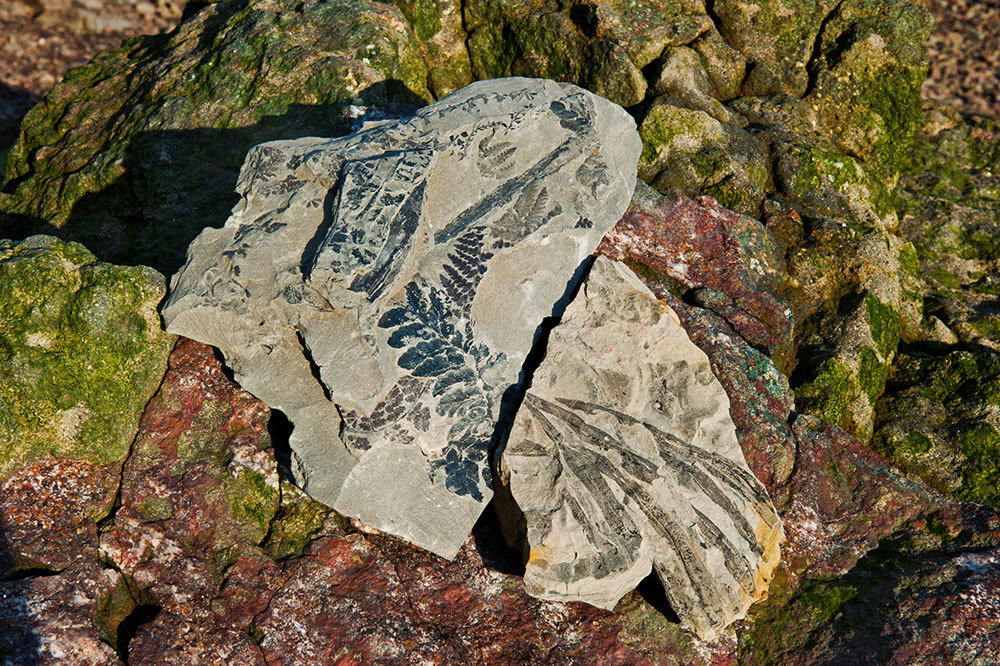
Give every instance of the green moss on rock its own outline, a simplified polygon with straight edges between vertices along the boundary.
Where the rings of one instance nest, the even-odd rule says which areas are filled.
[[[884,389],[888,372],[888,366],[880,360],[877,354],[866,347],[860,351],[859,380],[862,390],[868,398],[869,402],[874,405]]]
[[[957,496],[970,501],[996,506],[1000,503],[1000,432],[990,423],[983,421],[960,425],[957,430],[956,437],[959,448],[965,460],[962,471],[962,485]]]
[[[714,196],[725,206],[740,213],[756,215],[764,199],[769,179],[766,151],[757,139],[742,129],[720,122],[703,111],[681,107],[661,101],[651,107],[638,128],[643,145],[638,168],[638,175],[662,193],[671,196],[681,195],[692,196],[703,194]]]
[[[868,316],[868,321],[871,337],[875,343],[878,351],[883,359],[888,359],[895,350],[899,340],[900,315],[897,311],[871,294],[865,294],[864,303]]]
[[[1000,438],[994,413],[1000,402],[1000,356],[990,351],[956,351],[939,356],[927,355],[903,356],[893,369],[886,394],[879,403],[879,415],[873,447],[895,465],[918,476],[934,488],[953,497],[995,506],[1000,504]]]
[[[868,232],[893,226],[895,221],[888,190],[878,178],[874,178],[861,162],[847,155],[803,142],[781,141],[774,147],[776,184],[783,194],[811,216],[826,216],[846,220],[859,231]]]
[[[123,267],[100,263],[81,245],[44,237],[32,237],[20,242],[0,241],[0,373],[5,379],[0,385],[0,480],[30,460],[52,455],[67,456],[104,464],[122,461],[130,446],[142,411],[163,376],[173,338],[161,330],[157,307],[165,292],[164,279],[153,270],[142,267]]]
[[[859,393],[858,380],[850,367],[838,358],[834,357],[823,361],[816,369],[813,379],[795,389],[796,406],[802,411],[813,415],[835,425],[847,428],[850,417],[850,406],[857,398]]]
[[[777,570],[771,585],[767,601],[752,610],[752,623],[748,631],[741,633],[738,650],[738,663],[746,666],[782,663],[783,654],[806,643],[816,631],[839,616],[847,604],[858,596],[859,588],[853,581],[837,578],[815,578],[807,580],[796,589],[791,588],[788,570],[782,567]]]
[[[233,518],[250,532],[249,537],[252,542],[258,544],[262,543],[268,535],[271,523],[279,509],[280,497],[279,490],[268,484],[263,474],[249,469],[242,469],[234,476],[226,479],[225,492],[229,500],[230,508]]]
[[[264,550],[272,559],[279,560],[300,554],[315,534],[322,528],[327,517],[331,512],[328,508],[309,497],[295,487],[281,480],[281,503],[278,514],[273,522],[267,541],[263,545]]]
[[[821,130],[842,152],[860,157],[886,185],[893,185],[902,160],[922,119],[920,88],[927,71],[926,42],[932,19],[923,4],[912,0],[849,0],[841,4],[825,25],[820,37],[818,57],[811,64],[815,82],[806,98],[815,106],[822,122]]]
[[[714,0],[713,11],[719,18],[719,30],[729,44],[743,53],[747,60],[756,63],[753,69],[769,71],[768,85],[756,85],[748,94],[788,93],[798,95],[805,93],[808,82],[807,65],[812,54],[812,46],[816,39],[822,22],[836,4],[833,0],[759,0],[755,3],[744,0]]]

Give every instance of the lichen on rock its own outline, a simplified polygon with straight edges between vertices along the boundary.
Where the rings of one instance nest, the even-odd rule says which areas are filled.
[[[163,277],[149,268],[115,266],[99,262],[83,246],[37,235],[22,241],[0,241],[0,373],[5,378],[0,385],[0,480],[32,460],[48,456],[76,458],[102,464],[122,461],[130,447],[142,410],[160,382],[173,338],[162,330],[157,308],[166,291]]]

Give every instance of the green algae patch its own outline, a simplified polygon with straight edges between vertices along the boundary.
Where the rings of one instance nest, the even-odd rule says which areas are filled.
[[[929,453],[933,447],[933,443],[931,439],[922,433],[918,432],[912,432],[907,434],[900,448],[903,453],[910,455],[916,455]]]
[[[765,149],[759,140],[741,128],[720,122],[704,111],[679,107],[669,103],[657,102],[652,105],[639,126],[639,132],[643,147],[638,166],[638,176],[666,196],[682,195],[691,197],[703,194],[714,196],[721,204],[739,213],[756,215],[764,199],[770,177]]]
[[[621,45],[609,40],[593,40],[580,29],[569,12],[540,11],[525,15],[514,13],[476,28],[467,41],[473,70],[477,80],[513,76],[545,78],[580,85],[623,106],[632,106],[642,101],[646,92],[646,79]]]
[[[865,294],[864,299],[864,305],[868,315],[868,320],[871,336],[882,358],[888,358],[895,350],[899,340],[900,314],[871,294]]]
[[[979,404],[1000,406],[1000,358],[995,353],[985,352],[977,353],[962,351],[956,351],[940,357],[910,358],[896,368],[892,381],[899,386],[912,387],[912,391],[931,402],[941,404],[950,409],[961,409],[964,405]]]
[[[984,421],[960,427],[956,435],[958,446],[966,461],[962,471],[962,485],[957,496],[970,501],[995,506],[1000,505],[1000,434],[994,426]]]
[[[744,666],[781,663],[781,655],[809,641],[812,634],[840,616],[846,605],[859,595],[859,587],[847,578],[808,579],[792,592],[788,588],[788,573],[782,568],[776,575],[766,602],[753,611],[753,623],[751,629],[741,636],[738,651],[738,663]]]
[[[0,385],[0,480],[33,459],[49,456],[66,456],[105,465],[123,460],[137,431],[141,411],[160,383],[174,338],[162,331],[156,307],[166,291],[163,277],[146,267],[123,267],[100,263],[83,246],[47,237],[32,237],[20,242],[0,241],[0,374],[5,379]]]
[[[775,147],[776,160],[775,177],[784,193],[813,214],[836,217],[845,220],[862,233],[885,227],[893,211],[888,190],[878,178],[873,177],[861,162],[847,155],[804,143],[782,143]]]
[[[301,554],[310,541],[322,528],[327,517],[332,512],[327,507],[309,497],[299,489],[282,479],[281,484],[281,503],[266,540],[261,547],[273,560],[280,560]]]
[[[940,356],[903,356],[892,370],[885,396],[879,402],[879,420],[873,440],[873,448],[900,469],[919,477],[936,490],[955,498],[995,506],[1000,505],[1000,434],[997,430],[995,412],[1000,402],[1000,356],[990,350],[976,352],[956,351]]]
[[[888,368],[871,349],[865,348],[861,350],[858,376],[860,385],[862,390],[868,398],[870,403],[874,405],[884,389],[888,373]]]
[[[719,21],[719,29],[729,45],[737,49],[756,65],[750,71],[746,94],[790,93],[801,96],[805,91],[808,83],[807,67],[823,20],[835,6],[835,0],[764,0],[752,3],[741,0],[714,0],[713,9]]]
[[[834,357],[823,361],[817,369],[813,380],[798,387],[795,391],[796,402],[800,410],[818,417],[831,424],[845,427],[850,416],[850,408],[858,393],[857,381],[850,367],[838,358]]]
[[[954,593],[970,575],[968,565],[960,564],[963,555],[995,548],[997,536],[963,516],[967,511],[951,509],[922,516],[880,539],[878,546],[856,562],[849,571],[834,577],[803,574],[806,578],[796,587],[790,574],[779,571],[767,600],[751,609],[748,625],[739,635],[736,662],[742,666],[764,666],[772,664],[831,663],[829,655],[845,655],[844,663],[855,663],[849,658],[859,654],[872,655],[865,646],[885,646],[887,637],[909,636],[939,619],[939,613],[926,600],[936,601]],[[873,663],[889,663],[890,659],[875,658]]]
[[[911,0],[858,0],[850,3],[840,3],[819,35],[817,55],[810,64],[814,82],[806,98],[817,109],[823,132],[842,152],[859,157],[873,173],[889,187],[894,185],[899,168],[922,120],[920,89],[927,72],[926,42],[932,22],[930,14],[922,4]]]
[[[279,490],[268,484],[263,474],[252,469],[242,469],[233,478],[225,480],[225,491],[234,520],[249,530],[249,538],[256,544],[262,543],[268,535],[271,523],[279,508],[280,502]]]

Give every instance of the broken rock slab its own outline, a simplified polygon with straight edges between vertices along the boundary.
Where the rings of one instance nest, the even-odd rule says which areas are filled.
[[[711,371],[707,356],[690,340],[672,309],[656,297],[625,265],[599,256],[579,293],[550,335],[546,356],[534,374],[499,460],[499,478],[521,512],[513,522],[506,516],[507,537],[528,551],[524,583],[529,594],[546,600],[583,601],[609,610],[654,569],[681,622],[709,640],[766,593],[783,538],[782,525],[764,487],[749,470],[739,446],[725,391]]]
[[[241,385],[292,421],[293,473],[305,491],[344,514],[451,559],[492,495],[487,453],[504,393],[515,384],[542,319],[562,307],[580,266],[626,209],[633,191],[640,141],[633,122],[622,108],[574,86],[540,80],[510,78],[472,84],[404,120],[387,122],[338,139],[308,138],[262,144],[249,153],[237,186],[242,199],[223,229],[207,229],[190,245],[185,266],[174,276],[163,314],[168,330],[221,348]]]

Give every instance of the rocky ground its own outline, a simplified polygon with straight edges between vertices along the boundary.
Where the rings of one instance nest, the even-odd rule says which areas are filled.
[[[1000,9],[995,2],[894,0],[818,2],[790,16],[784,3],[684,0],[674,3],[616,0],[598,3],[317,0],[240,0],[203,7],[166,37],[130,41],[74,71],[30,112],[9,151],[0,204],[0,249],[0,575],[0,656],[8,663],[295,663],[893,664],[990,663],[1000,651],[1000,230],[1000,134],[996,64]],[[767,598],[716,641],[704,641],[678,624],[653,577],[611,611],[534,599],[523,592],[521,555],[506,548],[488,511],[451,563],[336,515],[287,483],[288,423],[236,384],[211,347],[162,334],[156,304],[192,237],[229,216],[237,170],[250,147],[267,139],[347,133],[364,115],[403,113],[472,81],[514,74],[573,81],[624,105],[636,120],[643,143],[638,175],[661,194],[641,188],[598,252],[631,268],[675,313],[725,389],[743,456],[781,515],[787,539]],[[3,110],[8,141],[21,114],[71,65],[125,34],[169,27],[181,14],[177,4],[73,2],[31,0],[4,4]]]

